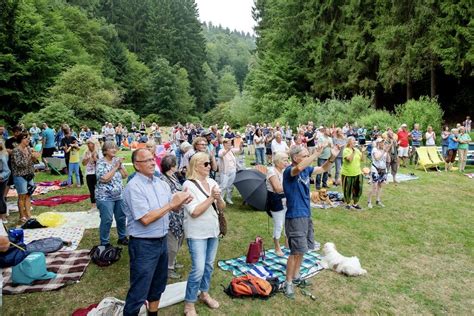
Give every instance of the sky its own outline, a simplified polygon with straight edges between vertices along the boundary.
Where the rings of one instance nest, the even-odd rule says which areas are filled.
[[[251,11],[253,4],[253,0],[196,0],[199,12],[199,17],[202,22],[211,22],[215,25],[220,25],[224,27],[228,27],[229,29],[247,32],[254,34],[253,28],[256,22],[253,20]]]

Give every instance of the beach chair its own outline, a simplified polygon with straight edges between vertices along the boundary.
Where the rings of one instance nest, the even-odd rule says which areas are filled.
[[[436,168],[437,171],[439,171],[438,167],[439,163],[435,163],[431,160],[427,150],[428,147],[417,147],[416,150],[419,157],[417,164],[417,166],[421,166],[427,173],[427,169],[432,168]]]
[[[430,158],[432,162],[437,164],[439,165],[444,163],[444,162],[443,158],[442,160],[437,149],[435,146],[427,146],[427,151]]]

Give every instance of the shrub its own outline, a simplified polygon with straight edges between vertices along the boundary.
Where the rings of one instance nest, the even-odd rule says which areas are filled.
[[[374,126],[378,126],[380,130],[385,130],[389,127],[395,130],[399,127],[400,123],[398,122],[398,118],[394,115],[390,114],[388,111],[380,110],[375,110],[370,113],[363,116],[359,118],[358,123],[364,126],[368,129],[372,129]]]
[[[406,103],[396,107],[396,114],[400,123],[406,123],[410,131],[412,129],[414,124],[416,123],[420,124],[420,130],[426,130],[427,126],[431,125],[438,135],[441,129],[442,119],[444,113],[443,112],[436,98],[431,98],[423,96],[416,100],[410,100]]]

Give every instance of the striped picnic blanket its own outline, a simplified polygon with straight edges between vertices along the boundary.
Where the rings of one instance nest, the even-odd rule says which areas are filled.
[[[272,272],[273,276],[277,276],[280,282],[284,282],[286,273],[286,265],[290,251],[288,248],[281,248],[285,255],[280,257],[276,254],[274,249],[268,250],[266,251],[264,260],[260,259],[260,261],[254,264],[246,264],[246,256],[225,260],[218,261],[218,267],[225,271],[230,271],[235,277],[246,275],[255,265],[260,266],[264,266],[267,270]],[[300,271],[302,279],[306,279],[315,275],[324,268],[320,265],[321,257],[317,252],[307,252],[304,256]]]
[[[3,269],[3,295],[9,295],[36,292],[45,292],[59,289],[67,285],[76,283],[80,280],[86,269],[90,261],[89,250],[78,250],[74,251],[63,251],[47,254],[46,259],[47,267],[48,271],[57,273],[56,278],[47,280],[37,280],[31,285],[20,285],[14,286],[11,282],[11,278],[12,268]]]

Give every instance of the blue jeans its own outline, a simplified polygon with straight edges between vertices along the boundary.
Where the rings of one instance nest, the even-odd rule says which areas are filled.
[[[259,165],[264,165],[265,163],[265,148],[256,148],[255,150],[256,160],[256,164]]]
[[[445,159],[447,156],[448,150],[448,146],[446,145],[442,145],[442,154]]]
[[[98,210],[99,208],[100,220],[99,232],[100,234],[100,244],[105,245],[110,243],[110,231],[112,224],[114,215],[117,226],[117,231],[119,239],[123,239],[126,238],[126,217],[123,211],[123,200],[111,201],[97,200],[96,203]]]
[[[80,185],[79,167],[79,163],[71,163],[70,161],[68,168],[68,185],[71,185],[72,183],[72,179],[73,173],[75,173],[76,179],[76,184]]]
[[[342,157],[336,157],[335,164],[335,174],[334,181],[337,182],[335,181],[339,182],[340,180],[340,173],[342,165]]]
[[[118,147],[120,148],[122,145],[122,141],[123,137],[122,134],[116,134],[116,142]]]
[[[124,316],[133,315],[138,315],[140,309],[146,300],[153,302],[160,300],[162,294],[166,288],[168,269],[167,240],[166,236],[159,238],[148,239],[140,238],[135,238],[131,237],[128,246],[130,261],[130,288],[127,295],[124,310]]]
[[[316,188],[318,191],[321,187],[321,177],[322,179],[322,186],[327,187],[328,172],[324,172],[321,176],[321,174],[317,174],[316,179],[315,186],[316,184]],[[322,166],[327,160],[328,159],[324,159],[318,158],[318,166]]]
[[[188,238],[187,242],[192,262],[192,269],[187,282],[185,298],[185,302],[192,303],[196,303],[198,296],[198,291],[204,292],[208,292],[210,287],[211,277],[214,267],[213,268],[218,246],[218,238],[198,239],[192,239]]]

